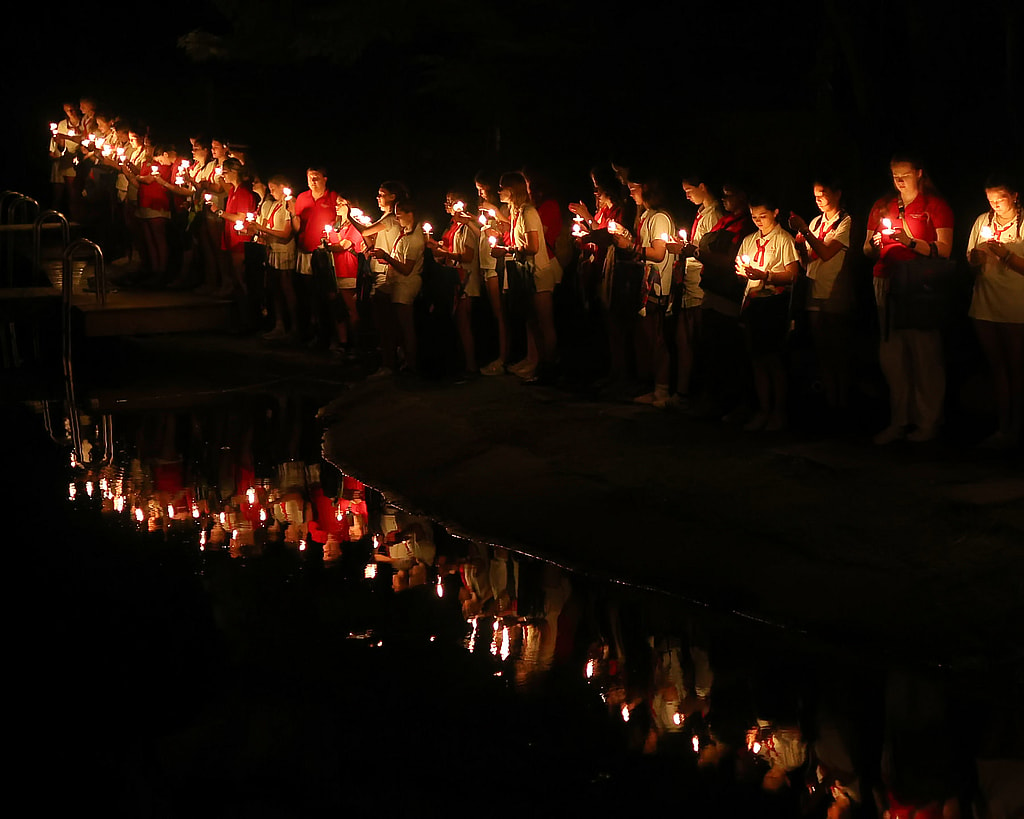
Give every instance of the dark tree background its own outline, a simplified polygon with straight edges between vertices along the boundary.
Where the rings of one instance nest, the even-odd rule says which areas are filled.
[[[524,0],[504,5],[447,0],[283,3],[270,0],[202,0],[188,5],[149,6],[119,15],[88,11],[84,5],[36,4],[6,26],[8,139],[3,186],[45,195],[47,122],[59,117],[61,100],[92,93],[107,110],[150,124],[157,138],[182,145],[194,131],[249,145],[253,162],[265,175],[283,170],[298,178],[312,161],[329,165],[332,185],[367,203],[380,179],[402,177],[432,205],[446,185],[469,186],[476,169],[541,164],[573,199],[588,193],[587,168],[616,154],[658,167],[674,182],[684,168],[701,167],[716,175],[738,175],[781,195],[785,205],[810,210],[809,175],[824,166],[845,176],[852,207],[862,208],[887,186],[887,159],[897,149],[922,153],[941,189],[970,215],[984,206],[982,181],[996,167],[1021,170],[1019,4],[946,3],[923,0],[852,4],[831,0],[785,0],[772,4],[649,2],[642,5]]]

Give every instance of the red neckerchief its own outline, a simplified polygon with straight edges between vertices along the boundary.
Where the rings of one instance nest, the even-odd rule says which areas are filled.
[[[270,214],[265,218],[263,227],[272,228],[274,218],[281,207],[282,207],[283,203],[277,202],[271,210]]]
[[[1002,243],[1002,235],[1017,224],[1017,220],[1012,220],[1002,228],[999,227],[994,218],[991,221],[991,225],[994,234],[993,239],[998,242]]]
[[[775,229],[774,227],[766,237],[763,244],[760,242],[760,234],[754,238],[757,249],[751,261],[751,265],[757,267],[757,269],[763,270],[766,268],[760,265],[766,265],[766,250],[771,240],[771,236]]]
[[[703,214],[704,208],[706,206],[702,205],[698,207],[697,213],[693,221],[691,228],[690,237],[689,236],[691,242],[696,242],[697,238],[696,236],[698,224]]]
[[[443,235],[440,243],[444,249],[448,252],[454,253],[454,242],[455,236],[461,227],[460,223],[453,221],[452,223]]]
[[[399,234],[394,243],[389,255],[394,257],[398,244],[404,236],[408,235],[403,227]]]
[[[824,215],[822,214],[817,235],[818,240],[824,243],[826,236],[831,232],[837,230],[839,225],[845,217],[845,213],[841,208],[837,213],[835,220],[826,226]],[[819,257],[812,248],[808,248],[808,255],[811,260],[817,260]]]

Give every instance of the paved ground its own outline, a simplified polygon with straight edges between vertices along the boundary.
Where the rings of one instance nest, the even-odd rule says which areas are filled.
[[[897,653],[911,648],[939,660],[1020,651],[1019,616],[1024,585],[1024,479],[1017,463],[940,446],[875,449],[866,441],[809,440],[793,433],[752,436],[729,426],[635,406],[588,401],[554,390],[523,387],[512,377],[443,388],[390,382],[357,384],[324,410],[335,421],[325,438],[325,453],[339,465],[406,505],[430,514],[470,537],[505,543],[583,569],[681,594],[696,600],[794,626],[830,640],[885,644]]]

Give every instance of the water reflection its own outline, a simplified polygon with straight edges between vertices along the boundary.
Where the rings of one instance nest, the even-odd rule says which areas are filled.
[[[671,804],[692,815],[867,816],[1009,816],[1019,808],[1021,699],[1021,663],[1006,663],[990,671],[904,668],[888,659],[808,643],[801,636],[684,606],[677,601],[596,580],[494,545],[458,539],[426,517],[410,514],[320,458],[310,402],[281,395],[249,395],[222,407],[118,414],[110,430],[82,417],[83,458],[65,458],[67,505],[148,542],[160,541],[192,556],[234,667],[248,672],[298,662],[292,652],[336,654],[346,659],[331,674],[364,676],[348,694],[375,718],[359,722],[359,737],[381,755],[395,738],[424,749],[442,744],[428,718],[411,724],[391,713],[394,703],[409,703],[408,683],[420,686],[412,700],[420,710],[437,684],[462,693],[462,718],[476,726],[492,708],[514,713],[497,739],[467,728],[465,745],[445,745],[451,765],[484,777],[496,752],[521,754],[522,766],[537,778],[518,794],[527,802],[545,799],[545,770],[564,765],[567,787],[590,809],[620,798],[636,806]],[[430,668],[442,683],[395,673],[401,661]],[[317,711],[294,719],[316,721]],[[285,741],[282,758],[296,749]],[[188,737],[174,737],[188,751]]]

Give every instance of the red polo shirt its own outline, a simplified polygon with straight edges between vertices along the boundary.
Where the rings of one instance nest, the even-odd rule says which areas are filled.
[[[878,200],[872,208],[868,221],[868,229],[871,234],[880,229],[883,217],[891,219],[893,228],[897,230],[902,227],[907,234],[918,241],[926,244],[936,241],[938,228],[953,228],[954,221],[952,211],[947,203],[937,196],[920,193],[904,210],[904,218],[900,218],[898,196]],[[920,255],[888,235],[883,235],[879,258],[874,264],[874,277],[888,278],[891,264],[913,260]]]
[[[311,191],[307,190],[300,194],[295,200],[295,214],[300,218],[300,228],[298,236],[298,246],[301,251],[311,253],[318,247],[324,236],[324,226],[336,220],[337,216],[336,210],[337,194],[329,190],[325,191],[324,195],[318,199],[314,199]]]

